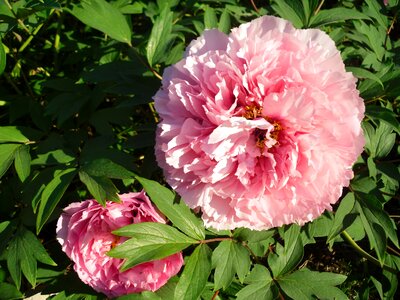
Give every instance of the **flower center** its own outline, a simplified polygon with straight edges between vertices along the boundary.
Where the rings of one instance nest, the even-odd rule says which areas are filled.
[[[118,246],[120,241],[120,237],[119,236],[115,236],[114,235],[113,240],[111,244],[111,249],[113,249],[117,246]]]
[[[256,140],[256,145],[260,150],[262,154],[266,144],[266,141],[272,139],[276,141],[269,149],[279,144],[278,140],[280,131],[284,128],[276,121],[262,115],[262,108],[254,104],[250,104],[252,105],[245,106],[245,110],[242,116],[249,120],[253,120],[259,117],[263,118],[273,125],[274,129],[267,136],[268,130],[256,128],[254,131],[254,133]]]

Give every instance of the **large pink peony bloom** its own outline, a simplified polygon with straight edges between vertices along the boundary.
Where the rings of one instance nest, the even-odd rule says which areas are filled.
[[[154,208],[145,193],[131,193],[120,195],[122,203],[107,202],[105,208],[93,200],[73,203],[66,208],[59,219],[57,225],[57,236],[63,250],[75,263],[74,268],[83,282],[89,285],[97,291],[103,293],[109,297],[114,297],[131,293],[137,293],[145,290],[154,291],[158,289],[166,283],[168,279],[178,273],[183,263],[182,254],[178,253],[163,259],[140,264],[120,274],[119,269],[124,260],[109,257],[105,254],[113,247],[123,242],[124,238],[113,235],[111,231],[130,224],[144,222],[156,222],[165,223],[164,219]]]
[[[156,139],[156,154],[159,165],[163,168],[168,182],[191,208],[201,208],[205,225],[221,229],[231,229],[243,227],[259,230],[292,223],[303,224],[317,217],[341,196],[342,190],[353,176],[352,165],[363,149],[364,141],[360,125],[364,112],[364,105],[355,86],[356,81],[351,73],[346,72],[341,57],[332,40],[324,32],[315,29],[299,30],[283,19],[265,16],[234,29],[228,36],[216,30],[209,30],[187,47],[184,59],[165,70],[161,88],[154,98],[156,108],[161,118]]]

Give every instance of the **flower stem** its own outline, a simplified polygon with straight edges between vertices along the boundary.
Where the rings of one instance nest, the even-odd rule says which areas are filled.
[[[215,300],[217,297],[219,293],[219,290],[217,290],[214,294],[211,300]]]
[[[250,0],[251,3],[254,9],[258,14],[259,12],[259,11],[253,0]]]
[[[385,270],[395,274],[397,273],[397,270],[384,264],[381,264],[378,259],[377,259],[368,253],[357,244],[348,233],[344,230],[341,234],[344,239],[363,257],[372,263],[384,269]]]
[[[322,5],[324,4],[325,0],[322,0],[318,6],[314,13],[314,15],[318,14],[318,13],[321,9]]]
[[[233,238],[229,237],[223,237],[219,238],[216,238],[205,240],[200,241],[201,244],[206,244],[208,243],[221,241],[228,240],[233,240]]]

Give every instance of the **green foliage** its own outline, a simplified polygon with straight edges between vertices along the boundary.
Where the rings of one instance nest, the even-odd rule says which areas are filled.
[[[310,299],[314,296],[321,299],[347,299],[346,295],[341,290],[335,286],[339,285],[346,280],[346,276],[338,274],[328,273],[314,272],[307,269],[301,269],[289,275],[279,279],[278,283],[284,292],[291,298],[295,300],[303,300]]]
[[[242,245],[232,241],[222,241],[215,249],[212,256],[212,264],[215,269],[214,282],[215,280],[215,289],[219,289],[221,288],[226,289],[234,278],[235,274],[237,274],[240,282],[241,281],[242,283],[250,268],[250,259],[248,250]]]
[[[275,253],[271,253],[268,257],[268,262],[272,271],[273,275],[276,277],[283,275],[289,272],[295,268],[300,262],[304,254],[304,250],[300,233],[300,226],[291,225],[289,229],[284,232],[283,237],[285,243],[284,247],[277,243],[276,246]]]
[[[211,250],[206,244],[201,244],[197,246],[187,261],[184,269],[182,273],[179,281],[176,287],[174,295],[175,299],[180,299],[184,300],[189,299],[198,299],[204,289],[211,271]]]
[[[275,296],[276,288],[274,292],[273,283],[273,279],[270,273],[266,267],[262,265],[256,264],[255,265],[250,274],[247,276],[245,281],[248,285],[237,293],[237,299],[240,300],[249,299],[262,300],[275,299],[276,294]]]
[[[165,187],[164,187],[157,182],[153,181],[137,176],[136,178],[141,184],[152,200],[161,212],[180,230],[193,238],[201,240],[205,238],[205,230],[202,223],[190,210],[183,202],[175,203],[175,194]]]
[[[85,24],[91,27],[101,31],[118,41],[130,44],[132,32],[130,26],[121,12],[115,7],[106,1],[104,0],[82,0],[79,5],[74,5],[72,9],[68,11]]]
[[[134,224],[123,227],[112,232],[115,234],[121,236],[131,237],[132,238],[108,252],[108,255],[119,258],[126,258],[126,260],[122,267],[122,270],[126,270],[140,263],[152,260],[163,258],[182,250],[193,244],[199,243],[198,241],[183,234],[173,227],[164,224],[151,222],[144,222],[142,223]]]
[[[398,232],[399,221],[398,194],[400,175],[399,119],[400,79],[399,0],[389,0],[387,6],[380,0],[352,1],[283,0],[263,1],[224,0],[217,1],[177,0],[86,0],[82,1],[30,0],[0,0],[0,283],[0,299],[21,299],[43,288],[51,299],[106,299],[80,282],[55,239],[56,221],[64,207],[72,202],[93,198],[103,205],[108,201],[119,201],[118,193],[145,190],[151,200],[166,217],[168,224],[140,223],[118,229],[114,233],[128,239],[110,251],[109,255],[125,259],[124,270],[140,263],[164,257],[183,250],[185,267],[160,290],[124,296],[120,299],[346,299],[396,299],[400,266]],[[355,175],[348,189],[344,189],[341,201],[318,219],[301,227],[294,225],[263,231],[244,229],[218,231],[204,227],[198,212],[191,211],[164,182],[154,158],[154,137],[158,118],[151,99],[160,87],[160,76],[165,68],[181,59],[186,46],[205,30],[214,28],[228,34],[231,28],[265,14],[280,16],[291,21],[297,28],[321,28],[335,41],[348,71],[358,78],[357,86],[366,103],[366,113],[362,124],[366,142],[365,150],[354,166]]]
[[[20,227],[10,242],[6,253],[7,259],[7,264],[10,274],[18,289],[20,288],[21,282],[21,271],[32,286],[36,286],[37,261],[50,265],[56,265],[55,263],[48,254],[45,249],[32,232],[22,227]]]
[[[5,51],[3,43],[2,42],[0,38],[0,75],[4,72],[6,65],[6,51]]]

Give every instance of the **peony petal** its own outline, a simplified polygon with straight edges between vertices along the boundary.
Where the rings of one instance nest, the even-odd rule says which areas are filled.
[[[353,175],[351,167],[363,150],[364,140],[360,124],[365,110],[364,104],[358,93],[354,76],[346,71],[339,52],[328,35],[319,29],[295,29],[289,21],[270,16],[264,16],[233,29],[228,36],[214,30],[208,31],[190,44],[183,60],[165,70],[161,89],[154,98],[156,108],[162,120],[158,126],[155,151],[158,163],[163,170],[167,181],[182,197],[189,206],[202,212],[202,217],[206,225],[220,229],[231,229],[242,227],[260,230],[292,223],[303,224],[316,218],[338,200]]]

